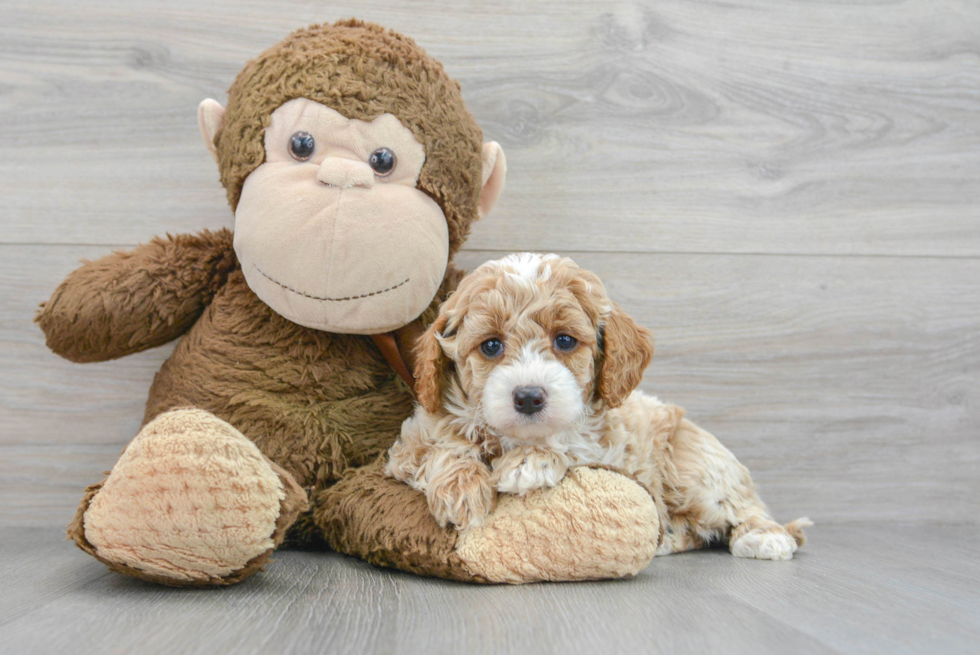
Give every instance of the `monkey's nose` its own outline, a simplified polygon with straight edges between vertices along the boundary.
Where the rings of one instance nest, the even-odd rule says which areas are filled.
[[[341,157],[327,157],[320,166],[317,175],[317,180],[325,185],[343,188],[350,188],[354,187],[371,188],[374,182],[374,172],[367,163]]]
[[[541,411],[545,406],[545,393],[543,388],[539,386],[532,387],[525,386],[517,387],[513,392],[513,397],[514,407],[517,412],[530,415]]]

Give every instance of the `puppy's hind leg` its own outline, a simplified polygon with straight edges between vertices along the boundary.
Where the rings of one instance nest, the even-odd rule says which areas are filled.
[[[708,539],[727,536],[730,550],[733,556],[766,560],[788,560],[805,541],[804,529],[813,523],[804,517],[783,526],[776,522],[756,491],[748,470],[714,437],[685,419],[671,439],[672,459],[676,474],[677,505],[686,514],[697,517],[695,530]]]
[[[784,526],[779,524],[767,513],[753,515],[749,519],[732,529],[729,545],[732,554],[737,557],[771,560],[790,560],[797,549],[806,542],[804,528],[814,524],[808,518],[800,518]]]

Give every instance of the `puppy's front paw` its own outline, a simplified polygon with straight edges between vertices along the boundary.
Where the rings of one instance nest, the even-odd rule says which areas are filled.
[[[474,461],[463,461],[453,469],[430,479],[425,493],[430,512],[442,528],[452,523],[459,531],[469,527],[482,525],[484,519],[494,507],[496,495],[490,481],[489,471],[483,463]]]
[[[515,494],[522,496],[535,489],[555,487],[565,475],[567,467],[559,456],[548,451],[532,450],[513,450],[493,462],[493,483],[499,492]]]
[[[781,525],[769,528],[758,528],[751,530],[731,543],[731,554],[737,557],[750,558],[765,560],[790,560],[797,549],[797,541]]]

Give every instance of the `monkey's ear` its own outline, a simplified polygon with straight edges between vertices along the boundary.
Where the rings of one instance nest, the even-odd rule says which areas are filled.
[[[597,391],[608,407],[619,407],[631,393],[639,386],[645,370],[653,357],[654,351],[652,333],[647,329],[638,325],[614,303],[613,310],[603,327],[602,336],[603,362],[598,377]]]
[[[200,131],[203,139],[208,150],[216,162],[218,158],[216,150],[215,138],[222,125],[225,112],[225,108],[215,100],[209,98],[204,100],[199,104],[198,111],[198,122]]]
[[[482,161],[483,165],[482,176],[482,187],[478,204],[479,215],[481,218],[487,215],[492,209],[503,190],[506,172],[506,159],[500,145],[496,142],[490,142],[484,143],[482,151]]]
[[[445,384],[445,379],[450,361],[444,350],[440,341],[444,339],[441,333],[446,327],[448,322],[448,316],[442,313],[417,341],[415,348],[415,388],[419,404],[430,414],[436,413],[442,406],[442,397]]]

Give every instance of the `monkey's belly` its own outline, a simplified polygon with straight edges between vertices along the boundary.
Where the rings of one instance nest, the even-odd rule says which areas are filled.
[[[156,376],[150,391],[144,422],[177,406],[204,409],[227,421],[255,442],[265,455],[291,473],[302,486],[324,485],[336,480],[347,467],[365,464],[389,447],[399,433],[401,422],[410,414],[413,401],[368,337],[331,334],[301,327],[275,314],[249,290],[237,271],[180,343]]]

